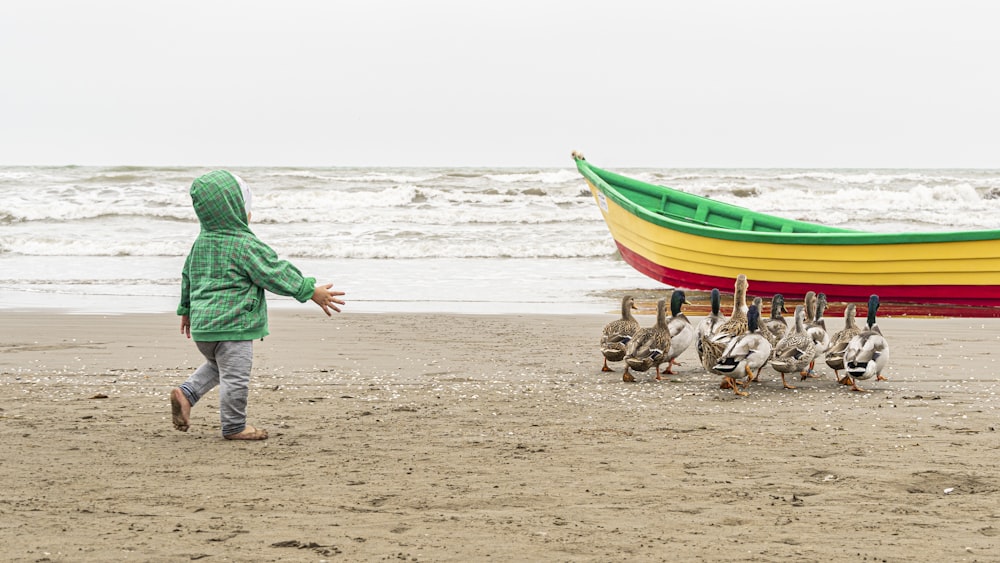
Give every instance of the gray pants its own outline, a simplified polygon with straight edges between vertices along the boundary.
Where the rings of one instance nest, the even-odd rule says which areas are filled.
[[[180,387],[192,407],[207,393],[216,386],[220,386],[220,416],[223,435],[237,434],[246,428],[246,410],[253,351],[252,340],[242,341],[196,342],[197,347],[207,361],[194,372]]]

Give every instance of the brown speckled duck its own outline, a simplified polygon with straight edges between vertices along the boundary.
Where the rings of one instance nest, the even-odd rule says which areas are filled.
[[[800,373],[801,379],[818,377],[815,373],[815,360],[825,354],[830,345],[830,336],[826,328],[825,321],[823,315],[827,306],[827,299],[825,294],[808,291],[805,297],[806,321],[805,327],[807,332],[813,340],[816,354],[805,370]]]
[[[844,328],[834,333],[831,338],[831,342],[826,354],[825,359],[826,364],[835,371],[835,378],[840,379],[839,371],[845,369],[844,357],[848,344],[853,337],[861,333],[861,329],[856,323],[856,306],[853,302],[846,305],[844,312],[844,318],[845,324]]]
[[[794,314],[794,325],[785,336],[774,348],[770,363],[773,369],[780,373],[784,387],[790,389],[796,388],[787,383],[785,374],[803,371],[815,357],[816,353],[814,341],[807,332],[805,326],[805,310],[803,305],[797,305]]]
[[[608,361],[618,362],[624,359],[628,343],[641,326],[632,314],[632,310],[636,308],[633,296],[625,295],[622,300],[621,311],[621,318],[609,323],[604,327],[600,343],[601,352],[604,357],[604,364],[601,371],[613,371],[608,365]]]
[[[727,320],[721,313],[721,295],[718,288],[713,288],[710,295],[710,300],[711,312],[698,323],[695,332],[695,343],[700,363],[704,364],[704,351],[702,345],[703,340],[713,334],[717,327]]]
[[[770,318],[765,322],[761,328],[761,332],[764,333],[773,346],[784,336],[788,329],[788,323],[783,314],[789,313],[785,307],[784,295],[779,293],[772,296],[771,303]]]
[[[660,299],[657,303],[657,320],[653,327],[640,329],[629,342],[625,356],[626,366],[622,381],[631,382],[635,380],[629,369],[641,372],[645,372],[652,367],[656,368],[656,379],[661,380],[659,365],[668,361],[668,356],[671,340],[666,311],[666,299]]]

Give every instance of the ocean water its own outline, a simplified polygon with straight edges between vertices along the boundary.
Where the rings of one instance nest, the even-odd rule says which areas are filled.
[[[617,310],[607,291],[664,287],[638,273],[622,261],[583,179],[571,164],[559,169],[421,168],[234,168],[254,189],[253,231],[307,274],[347,292],[345,312],[591,313]],[[76,313],[172,312],[178,303],[180,266],[199,229],[188,195],[189,183],[209,167],[32,167],[0,166],[0,309],[44,308]],[[850,228],[879,231],[974,230],[1000,227],[1000,170],[930,170],[608,169],[616,172],[780,216]],[[270,307],[315,307],[271,295]]]

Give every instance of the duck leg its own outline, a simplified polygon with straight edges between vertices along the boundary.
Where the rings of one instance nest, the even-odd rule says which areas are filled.
[[[731,376],[725,376],[722,383],[720,386],[720,389],[726,389],[733,388],[734,394],[747,397],[748,393],[739,389],[740,383],[736,379]]]
[[[734,382],[733,389],[735,394],[742,396],[748,396],[748,392],[739,390],[740,383],[739,382],[734,380]]]
[[[846,376],[839,382],[845,385],[850,385],[852,391],[861,392],[870,392],[870,390],[863,389],[858,387],[855,380],[849,376]]]
[[[796,389],[796,387],[788,384],[785,377],[785,373],[782,372],[781,375],[783,386],[786,389]]]
[[[623,378],[622,378],[624,382],[634,382],[635,380],[634,376],[629,372],[629,370],[628,366],[626,366],[623,374]]]
[[[800,372],[800,379],[804,380],[808,378],[818,378],[819,376],[815,374],[814,368],[815,364],[815,360],[810,362],[810,363],[807,369]]]
[[[609,372],[614,371],[608,365],[608,361],[606,357],[604,359],[604,363],[602,368],[602,372]]]

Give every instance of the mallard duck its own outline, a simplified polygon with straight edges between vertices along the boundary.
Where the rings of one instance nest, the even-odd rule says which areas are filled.
[[[797,305],[794,312],[794,325],[778,344],[774,347],[770,363],[773,368],[781,374],[783,386],[789,389],[796,388],[787,383],[785,374],[802,371],[814,359],[816,354],[814,341],[806,331],[805,326],[805,310],[803,305]]]
[[[762,297],[759,296],[755,297],[754,296],[751,306],[756,306],[758,310],[759,314],[763,312],[763,301]],[[749,316],[748,317],[748,327],[749,325]],[[749,315],[749,310],[747,314]]]
[[[785,301],[783,295],[779,293],[772,296],[771,304],[770,317],[763,325],[761,332],[765,334],[771,342],[773,346],[784,336],[788,328],[788,324],[783,314],[789,313],[785,307]]]
[[[807,327],[813,319],[815,315],[817,298],[815,291],[810,290],[805,293],[802,304],[805,311],[805,323]]]
[[[777,339],[772,340],[772,335],[765,330],[761,329],[761,316],[763,312],[763,299],[759,296],[754,298],[752,307],[756,305],[758,313],[757,328],[760,335],[767,339],[771,350],[773,350],[773,346],[777,343]],[[766,360],[762,365],[758,367],[757,372],[747,381],[755,381],[759,374],[759,369],[768,362]],[[748,309],[748,333],[750,332],[749,311]]]
[[[816,295],[816,308],[813,320],[813,324],[821,327],[826,330],[825,320],[823,315],[828,307],[828,302],[826,294],[821,292]]]
[[[748,306],[746,300],[749,284],[746,275],[740,273],[735,281],[734,288],[733,309],[729,318],[716,329],[715,335],[723,334],[736,335],[745,334],[748,329],[746,312],[748,311]]]
[[[637,371],[644,372],[652,367],[656,367],[656,379],[661,380],[659,365],[667,361],[667,355],[671,342],[666,312],[666,299],[660,299],[657,303],[657,318],[655,326],[640,329],[629,342],[625,356],[626,366],[622,381],[631,382],[635,380],[633,375],[628,372],[630,368]]]
[[[865,391],[857,386],[856,380],[866,380],[874,376],[879,380],[886,380],[881,374],[889,362],[889,344],[882,334],[877,324],[876,315],[880,303],[878,296],[873,294],[869,299],[867,315],[867,328],[850,340],[844,354],[844,362],[846,374],[839,382],[846,385],[850,385],[853,391]]]
[[[702,364],[709,372],[715,372],[714,368],[719,358],[733,338],[746,333],[748,329],[746,315],[748,308],[746,302],[746,296],[749,285],[745,274],[739,274],[735,282],[734,301],[733,309],[729,318],[718,326],[714,332],[708,336],[701,339],[702,357]]]
[[[668,322],[670,337],[670,346],[667,356],[667,363],[666,374],[672,374],[676,373],[672,370],[672,365],[680,365],[674,360],[692,345],[695,339],[695,328],[682,311],[682,306],[689,303],[686,298],[686,293],[682,290],[675,290],[671,297],[671,316]]]
[[[776,344],[778,339],[774,339],[773,335],[761,327],[765,323],[762,317],[764,309],[763,308],[763,298],[758,296],[754,298],[751,307],[757,307],[758,315],[758,330],[761,336],[767,339],[772,348]],[[748,333],[749,331],[749,309],[748,311]],[[755,375],[753,380],[757,380]]]
[[[759,330],[760,310],[756,304],[749,307],[747,312],[748,332],[744,334],[733,338],[718,360],[713,371],[724,374],[724,378],[720,388],[725,389],[732,388],[736,394],[747,396],[746,391],[740,391],[740,385],[746,387],[749,383],[757,378],[757,374],[769,360],[772,352],[772,346],[766,337]],[[745,381],[741,382],[737,380],[735,376],[745,376]]]
[[[827,299],[825,293],[816,293],[810,290],[805,296],[806,321],[805,326],[807,332],[813,340],[816,352],[815,356],[806,369],[800,373],[801,380],[819,377],[814,371],[816,359],[822,357],[830,346],[830,336],[826,328],[823,314],[827,306]]]
[[[702,345],[703,339],[713,334],[717,327],[727,319],[721,314],[721,294],[719,288],[713,288],[710,295],[711,312],[699,322],[696,328],[695,342],[699,360],[704,366],[704,351]]]
[[[840,380],[839,370],[845,370],[844,357],[848,344],[853,337],[861,333],[861,328],[856,325],[856,304],[850,303],[845,306],[844,317],[845,324],[844,328],[834,333],[831,337],[830,342],[830,346],[826,352],[825,359],[826,364],[835,371],[835,377]]]
[[[603,329],[600,346],[604,361],[602,371],[613,371],[608,365],[608,361],[618,362],[624,359],[628,342],[641,327],[632,314],[632,310],[636,308],[633,296],[625,295],[622,300],[621,311],[621,318],[608,323]]]

